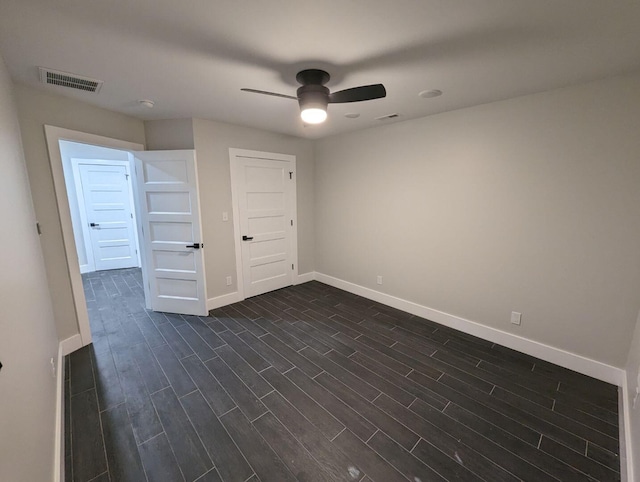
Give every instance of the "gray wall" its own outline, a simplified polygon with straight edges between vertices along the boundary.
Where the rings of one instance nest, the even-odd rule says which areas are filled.
[[[307,140],[214,121],[198,119],[177,120],[145,122],[145,128],[149,150],[191,148],[196,148],[203,231],[203,241],[207,244],[204,251],[208,298],[212,298],[236,291],[235,250],[233,234],[229,147],[296,155],[297,167],[298,239],[299,274],[314,271],[314,195],[312,142]],[[229,212],[229,222],[222,222],[222,211]],[[233,276],[233,286],[226,286],[226,276]]]
[[[0,178],[0,216],[6,229],[0,230],[0,307],[0,354],[3,367],[0,374],[0,480],[15,482],[48,481],[53,479],[55,410],[56,406],[56,386],[49,359],[57,360],[58,343],[50,297],[46,282],[45,267],[35,226],[35,218],[27,176],[16,111],[12,94],[12,84],[2,58],[0,56],[0,157],[2,174]]]
[[[442,114],[320,140],[315,145],[316,271],[619,367],[624,367],[640,303],[640,169],[638,120],[640,116],[640,74],[583,85]],[[511,310],[524,313],[521,327],[509,324]],[[376,275],[383,275],[384,285],[376,286]]]
[[[77,318],[74,307],[68,270],[54,188],[44,131],[44,125],[50,125],[132,142],[144,144],[144,126],[142,121],[64,97],[48,93],[18,84],[15,88],[18,113],[33,200],[36,216],[42,227],[41,243],[45,261],[49,286],[52,297],[55,317],[60,339],[65,339],[78,333]]]

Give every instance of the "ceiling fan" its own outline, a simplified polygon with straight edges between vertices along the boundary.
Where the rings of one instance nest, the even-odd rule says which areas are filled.
[[[242,91],[298,100],[301,111],[301,117],[304,122],[311,124],[318,124],[327,119],[327,107],[329,103],[345,103],[365,101],[386,97],[386,88],[381,84],[377,84],[355,87],[331,93],[325,85],[330,79],[330,75],[325,71],[317,69],[306,69],[297,73],[296,80],[302,85],[297,90],[297,95],[293,96],[254,89],[242,88]]]

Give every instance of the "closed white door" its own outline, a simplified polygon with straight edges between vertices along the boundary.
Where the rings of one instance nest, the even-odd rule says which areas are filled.
[[[86,226],[84,231],[88,234],[95,270],[119,269],[139,266],[137,251],[137,243],[132,209],[128,167],[125,163],[112,164],[96,163],[86,164],[78,161],[77,170],[79,175],[86,216]]]
[[[147,151],[135,153],[140,219],[142,230],[143,267],[148,281],[149,302],[152,310],[157,311],[207,316],[205,278],[203,252],[204,245],[202,241],[195,150],[177,150],[173,151]]]
[[[293,241],[295,229],[295,157],[291,156],[236,150],[231,150],[234,196],[236,203],[234,214],[234,219],[238,228],[237,233],[241,254],[241,262],[243,297],[250,297],[292,285],[297,271],[295,250]]]

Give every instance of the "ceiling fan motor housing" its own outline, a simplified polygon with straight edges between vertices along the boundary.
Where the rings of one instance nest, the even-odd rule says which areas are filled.
[[[329,100],[329,89],[321,85],[304,85],[297,89],[297,95],[299,103],[301,109],[310,108],[321,108],[326,110]]]

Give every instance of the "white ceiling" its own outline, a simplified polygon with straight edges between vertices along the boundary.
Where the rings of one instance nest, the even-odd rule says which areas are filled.
[[[206,118],[311,138],[403,120],[555,88],[640,69],[640,1],[631,0],[233,0],[0,0],[0,50],[14,80],[143,119]],[[365,84],[384,83],[388,93],[386,98],[369,102],[329,106],[329,118],[324,125],[303,127],[296,101],[241,92],[244,87],[296,95],[295,73],[303,68],[323,68],[333,75],[328,87],[333,91]],[[38,83],[38,65],[105,81],[98,95]],[[440,88],[445,94],[437,99],[420,99],[419,91]],[[378,121],[373,118],[393,113],[401,114],[396,121]],[[139,105],[138,99],[152,99],[156,106],[150,110]],[[356,120],[343,117],[350,112],[361,114]]]

